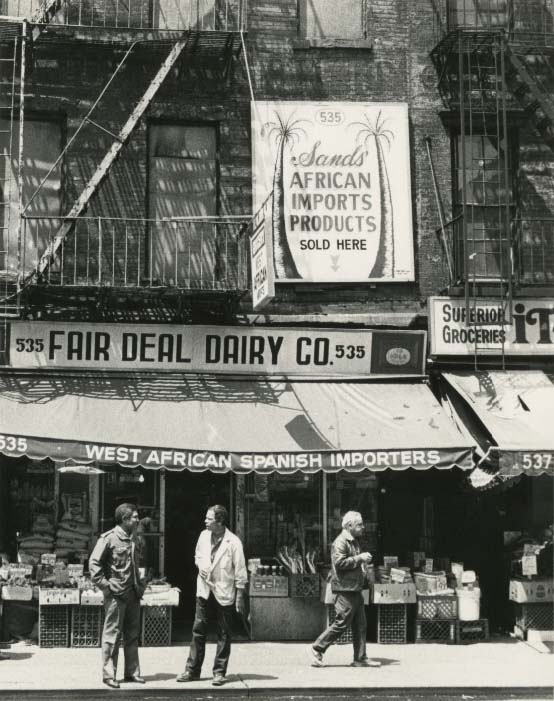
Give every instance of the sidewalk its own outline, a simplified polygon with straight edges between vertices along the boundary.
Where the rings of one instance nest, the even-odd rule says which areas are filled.
[[[489,699],[500,693],[499,698],[553,698],[554,680],[554,655],[542,654],[525,643],[514,639],[503,639],[493,642],[464,645],[419,644],[399,645],[368,645],[368,654],[382,662],[382,668],[350,668],[352,646],[333,646],[326,655],[324,668],[310,667],[304,643],[282,643],[238,642],[233,645],[227,685],[217,690],[211,686],[211,666],[216,645],[208,643],[202,680],[187,684],[176,684],[175,677],[184,667],[188,646],[140,648],[142,672],[147,681],[146,686],[122,683],[120,690],[110,691],[101,682],[100,649],[44,649],[19,643],[2,653],[5,658],[0,663],[0,697],[21,698],[25,696],[60,697],[94,697],[111,693],[135,698],[176,696],[198,698],[223,694],[228,698],[267,698],[292,694],[299,696],[364,696],[369,689],[375,692],[395,691],[404,698],[408,689],[421,699],[424,690],[436,698],[447,698],[449,690],[467,698],[473,694]],[[122,677],[122,658],[118,675]]]

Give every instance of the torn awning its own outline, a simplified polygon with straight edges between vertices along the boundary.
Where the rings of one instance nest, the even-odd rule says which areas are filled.
[[[281,472],[383,469],[472,468],[472,443],[462,436],[425,384],[375,384],[232,380],[219,377],[168,375],[126,377],[103,374],[88,375],[20,376],[0,375],[0,450],[9,456],[25,455],[37,459],[49,457],[57,461],[116,463],[130,466],[161,467],[192,470]]]
[[[499,475],[509,477],[521,474],[554,474],[554,437],[552,413],[554,409],[554,377],[540,371],[511,371],[450,372],[443,375],[452,389],[447,394],[458,417],[463,421],[468,432],[478,440],[485,457],[491,458],[493,463],[498,462]]]

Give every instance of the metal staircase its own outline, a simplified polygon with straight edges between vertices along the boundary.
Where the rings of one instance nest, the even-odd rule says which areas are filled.
[[[23,286],[38,282],[50,266],[55,261],[61,246],[73,228],[75,221],[84,211],[101,182],[105,178],[118,155],[148,107],[162,83],[191,39],[188,33],[174,44],[158,71],[129,117],[119,132],[111,135],[115,139],[67,215],[64,222],[58,230],[42,255],[35,270],[24,279]],[[64,155],[66,148],[59,158]],[[125,58],[131,53],[127,52]],[[95,123],[88,119],[89,123]]]
[[[205,67],[224,81],[232,59],[241,51],[240,33],[246,22],[246,0],[219,0],[213,3],[213,14],[200,18],[200,5],[186,1],[189,14],[184,27],[182,17],[177,18],[181,28],[165,26],[155,29],[153,15],[149,15],[148,23],[142,25],[142,7],[129,0],[128,17],[130,24],[118,28],[119,14],[112,16],[106,4],[94,25],[92,17],[81,15],[84,6],[81,0],[44,0],[28,20],[4,18],[6,26],[13,24],[19,29],[19,36],[11,36],[0,27],[0,49],[2,58],[10,51],[9,60],[13,75],[8,132],[20,129],[19,156],[15,170],[11,136],[2,158],[12,166],[5,169],[6,181],[2,190],[4,216],[0,249],[0,318],[9,319],[20,315],[22,299],[31,300],[29,294],[37,283],[54,281],[63,287],[65,283],[63,263],[65,242],[78,226],[90,226],[84,216],[96,193],[168,75],[180,61],[179,71],[188,64]],[[17,207],[14,203],[13,187],[18,188],[21,181],[21,155],[23,147],[23,86],[25,75],[25,41],[29,51],[35,42],[53,42],[58,37],[69,43],[87,42],[100,43],[124,55],[90,109],[75,130],[56,162],[40,183],[30,199],[24,203],[19,189]],[[72,203],[63,217],[50,217],[43,234],[47,240],[34,269],[25,266],[24,253],[28,225],[34,219],[25,214],[53,171],[60,165],[81,130],[90,127],[100,130],[109,140],[102,157],[92,173],[72,196]],[[148,51],[148,75],[144,75],[145,87],[129,106],[130,114],[108,128],[94,120],[93,110],[98,106],[108,88],[117,93],[114,77],[120,72],[130,55],[136,56],[140,49]],[[139,10],[141,14],[141,25],[131,27]],[[78,18],[77,24],[66,28],[68,17]],[[102,249],[101,222],[98,218],[99,249]],[[21,88],[19,97],[14,98],[18,84]],[[14,235],[14,219],[17,219],[17,235]],[[72,256],[76,260],[78,248],[76,244]],[[125,229],[125,256],[127,249],[127,229]],[[7,116],[4,94],[3,113]],[[226,230],[221,240],[228,241]],[[219,229],[214,229],[215,237],[219,236]]]
[[[20,260],[20,252],[17,244],[21,233],[18,213],[20,201],[19,178],[21,171],[21,159],[22,137],[20,126],[23,122],[16,119],[16,115],[21,116],[23,109],[25,38],[25,23],[2,20],[0,24],[0,36],[3,41],[0,47],[0,74],[4,79],[0,84],[0,105],[4,117],[1,122],[0,137],[1,146],[0,155],[0,317],[6,319],[20,317],[20,308],[17,293],[19,284],[18,275]],[[14,223],[16,228],[12,235]]]

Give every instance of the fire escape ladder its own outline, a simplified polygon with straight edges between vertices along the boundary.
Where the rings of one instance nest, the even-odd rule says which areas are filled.
[[[21,225],[19,217],[21,194],[19,188],[22,153],[23,96],[24,86],[26,27],[25,21],[6,28],[10,38],[0,44],[0,70],[7,79],[1,83],[0,101],[6,107],[0,133],[0,230],[0,319],[18,318],[20,311],[19,302],[17,298],[18,273],[21,262]]]
[[[463,274],[466,317],[468,324],[475,327],[474,364],[476,368],[482,357],[501,348],[502,367],[505,365],[504,343],[507,325],[511,324],[513,287],[513,259],[511,235],[512,203],[509,155],[509,139],[506,103],[507,91],[505,76],[505,41],[499,33],[492,32],[487,35],[471,37],[460,35],[458,61],[458,100],[460,131],[459,160],[463,238]],[[483,297],[492,298],[499,311],[495,320],[482,315]],[[487,327],[487,333],[495,332],[495,341],[479,331],[477,327]],[[476,142],[483,144],[476,150]]]
[[[170,71],[187,45],[189,38],[188,33],[174,44],[161,66],[125,123],[120,130],[114,137],[114,141],[65,218],[63,223],[56,232],[46,249],[42,254],[34,271],[25,278],[23,286],[34,284],[40,280],[51,264],[56,261],[58,253],[66,238],[75,225],[75,220],[83,213],[100,184],[109,172],[117,157]]]
[[[551,62],[551,56],[538,49],[522,53],[518,52],[506,42],[505,51],[508,64],[506,74],[506,78],[509,89],[551,150],[554,150],[554,67]]]

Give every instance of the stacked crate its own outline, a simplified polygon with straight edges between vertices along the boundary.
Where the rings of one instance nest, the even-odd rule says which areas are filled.
[[[416,643],[446,643],[451,644],[456,641],[457,611],[457,596],[449,594],[417,594],[417,613],[414,638]]]
[[[70,605],[56,605],[50,606],[39,606],[39,647],[45,648],[62,647],[69,647],[69,642]]]
[[[403,644],[407,642],[408,615],[408,605],[416,603],[416,591],[414,583],[375,583],[371,587],[372,602],[377,605],[373,607],[376,620],[376,642],[383,644]]]
[[[552,579],[512,580],[510,584],[510,600],[514,602],[514,613],[515,633],[518,637],[526,639],[530,631],[554,631],[554,587]]]
[[[142,619],[140,643],[143,646],[170,646],[172,633],[172,606],[144,606],[142,609]]]
[[[103,607],[91,605],[72,606],[71,629],[70,643],[71,647],[99,647],[101,643],[102,630],[103,624]]]

